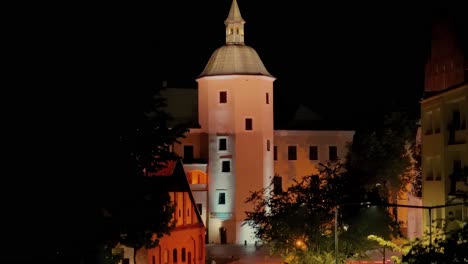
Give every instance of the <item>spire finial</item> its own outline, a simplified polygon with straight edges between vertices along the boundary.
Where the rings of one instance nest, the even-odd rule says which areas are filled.
[[[242,17],[236,0],[233,0],[227,19],[225,20],[226,32],[226,44],[244,45],[244,26],[245,22]]]

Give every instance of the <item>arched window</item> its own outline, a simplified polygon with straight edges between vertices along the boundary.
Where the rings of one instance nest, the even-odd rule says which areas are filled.
[[[187,249],[183,248],[182,249],[181,261],[184,262],[186,261],[186,250]]]
[[[177,263],[177,249],[173,249],[173,263]]]

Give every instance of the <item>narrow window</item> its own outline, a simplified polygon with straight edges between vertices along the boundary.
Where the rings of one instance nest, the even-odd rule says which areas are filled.
[[[270,151],[270,140],[267,140],[267,151]]]
[[[252,130],[253,126],[253,123],[252,118],[246,118],[245,121],[245,130]]]
[[[266,93],[266,104],[269,104],[269,93]]]
[[[297,147],[295,146],[288,146],[288,160],[297,160]]]
[[[281,194],[282,192],[282,177],[280,176],[274,176],[273,181],[274,191],[273,189],[275,195],[276,194]]]
[[[173,249],[173,263],[177,263],[177,249]]]
[[[202,215],[202,204],[201,203],[197,203],[196,206],[200,215]]]
[[[184,148],[184,161],[185,163],[190,162],[192,162],[194,158],[194,147],[191,145],[185,145]]]
[[[221,91],[220,93],[219,102],[222,103],[227,103],[227,92],[225,91]]]
[[[218,200],[218,204],[225,204],[225,194],[226,193],[222,192],[220,194],[219,192]]]
[[[227,149],[227,139],[225,138],[219,138],[218,145],[218,150],[221,151],[226,151]]]
[[[182,253],[181,257],[181,261],[184,262],[186,261],[186,249],[184,248],[182,248],[182,252],[181,255]]]
[[[274,160],[277,160],[277,146],[274,146]]]
[[[318,160],[318,147],[316,146],[309,146],[309,159],[312,160]]]
[[[228,161],[224,160],[226,161],[222,161],[222,172],[230,172],[230,161]]]
[[[329,160],[336,160],[338,159],[337,152],[337,147],[335,146],[329,146]]]

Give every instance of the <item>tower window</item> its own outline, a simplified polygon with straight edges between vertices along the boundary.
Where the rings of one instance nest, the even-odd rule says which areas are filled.
[[[274,160],[277,160],[277,146],[274,146]]]
[[[309,160],[318,160],[318,147],[316,146],[309,146]]]
[[[267,140],[267,151],[270,151],[270,140]]]
[[[269,93],[266,93],[266,104],[269,104]]]
[[[239,32],[239,28],[236,28],[236,33],[238,36]]]
[[[245,121],[245,130],[252,130],[253,128],[253,122],[252,118],[246,118]]]
[[[329,146],[329,160],[336,160],[338,159],[337,152],[337,147],[335,146]]]
[[[222,103],[227,103],[227,92],[225,91],[221,91],[220,93],[219,102]]]
[[[225,138],[219,138],[218,143],[218,150],[221,151],[226,151],[227,149],[227,139]]]
[[[225,200],[226,196],[225,198],[225,194],[224,192],[220,192],[218,198],[218,204],[225,204],[226,202]]]
[[[226,161],[222,161],[222,172],[230,172],[230,161],[228,160],[224,160]]]
[[[295,146],[288,146],[288,160],[297,160],[297,147]]]

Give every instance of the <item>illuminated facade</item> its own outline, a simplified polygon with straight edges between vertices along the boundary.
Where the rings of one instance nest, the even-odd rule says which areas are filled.
[[[196,202],[191,190],[191,187],[186,176],[181,160],[169,161],[166,168],[159,170],[155,173],[151,173],[148,175],[154,179],[153,184],[163,187],[169,194],[171,201],[175,204],[175,208],[172,219],[176,225],[171,229],[170,235],[165,235],[160,238],[158,246],[147,249],[143,248],[138,250],[136,256],[136,262],[140,263],[157,264],[182,263],[205,264],[205,237],[206,229],[198,209],[196,207]],[[134,264],[134,249],[126,246],[117,246],[116,249],[123,250],[123,263]]]
[[[433,28],[433,38],[431,50],[431,55],[426,67],[426,96],[421,102],[422,140],[423,206],[449,205],[466,201],[468,188],[468,131],[467,127],[468,117],[468,99],[467,64],[463,62],[464,58],[461,50],[457,45],[455,35],[450,30],[450,25],[445,19],[435,24]],[[454,212],[456,218],[460,220],[466,220],[468,215],[467,206],[448,206],[440,208],[433,209],[430,217],[428,211],[424,212],[423,227],[427,228],[431,220],[435,221],[445,219],[449,211]]]
[[[208,231],[207,243],[220,243],[253,244],[255,240],[252,229],[246,225],[242,226],[246,217],[245,212],[254,209],[244,202],[251,192],[267,187],[272,181],[275,174],[282,176],[282,185],[287,186],[292,179],[314,173],[316,165],[329,159],[344,159],[347,145],[352,141],[354,131],[314,131],[274,130],[273,95],[273,83],[275,79],[266,69],[256,51],[244,43],[244,22],[236,0],[233,0],[228,16],[225,21],[226,33],[225,45],[215,50],[197,80],[198,92],[194,94],[193,89],[166,89],[163,94],[167,99],[169,113],[175,113],[175,118],[182,120],[190,120],[186,116],[197,114],[199,127],[190,129],[185,138],[181,139],[181,143],[173,146],[175,152],[184,158],[184,165],[197,205]],[[184,90],[187,92],[182,103],[179,99]],[[196,100],[197,105],[195,114],[193,104]],[[308,151],[316,151],[310,155]],[[288,158],[288,154],[296,156]]]

